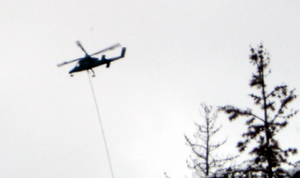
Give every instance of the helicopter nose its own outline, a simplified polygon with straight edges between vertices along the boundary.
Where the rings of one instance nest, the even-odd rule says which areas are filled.
[[[75,68],[71,70],[70,69],[69,74],[76,72],[76,68]]]

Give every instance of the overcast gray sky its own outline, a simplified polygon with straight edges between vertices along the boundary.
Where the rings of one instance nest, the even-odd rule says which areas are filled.
[[[191,136],[195,131],[194,122],[200,122],[199,108],[202,102],[217,106],[232,104],[244,108],[253,106],[248,94],[252,91],[248,85],[253,69],[248,60],[250,45],[255,47],[262,41],[270,54],[272,74],[267,78],[271,87],[285,82],[299,94],[300,40],[300,3],[296,1],[211,1],[198,0],[182,1],[177,0],[169,1],[139,1],[135,0],[127,1],[67,0],[37,1],[2,0],[0,15],[1,28],[0,39],[0,54],[2,61],[0,73],[1,78],[0,161],[0,177],[79,177],[111,177],[100,127],[86,71],[69,78],[68,71],[76,64],[71,64],[57,69],[56,64],[84,56],[83,52],[76,46],[75,41],[80,40],[87,51],[92,53],[118,42],[127,48],[126,57],[111,64],[111,68],[100,67],[95,69],[96,77],[92,78],[109,149],[115,178],[151,178],[164,177],[163,173],[166,172],[173,177],[191,176],[191,172],[186,168],[186,160],[191,152],[185,144],[184,134]],[[226,115],[219,115],[219,124],[223,124],[223,128],[218,139],[228,138],[227,144],[220,150],[220,155],[237,154],[235,147],[244,129],[243,119],[229,124]],[[298,140],[300,116],[296,116],[279,137],[282,145],[300,148]],[[120,54],[121,48],[105,54],[111,58]],[[300,109],[300,100],[293,103],[293,108]],[[292,162],[300,159],[298,155],[291,158]]]

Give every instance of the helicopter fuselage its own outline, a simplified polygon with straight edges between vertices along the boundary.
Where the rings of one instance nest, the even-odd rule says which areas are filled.
[[[87,56],[79,60],[75,67],[71,70],[70,70],[69,74],[86,70],[92,70],[92,68],[102,65],[106,64],[107,69],[110,65],[110,61],[111,62],[118,59],[123,58],[125,55],[126,48],[122,48],[122,51],[120,56],[114,58],[106,59],[104,54],[103,56],[102,54],[102,58],[99,60],[98,58]]]
[[[84,70],[88,70],[93,68],[107,63],[108,62],[104,59],[100,60],[98,58],[92,57],[86,57],[82,59],[76,64],[76,66],[68,73],[72,74],[71,73],[79,72]]]

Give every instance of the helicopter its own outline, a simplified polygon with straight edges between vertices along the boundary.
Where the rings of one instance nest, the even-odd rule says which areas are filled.
[[[73,77],[73,73],[82,71],[87,70],[87,71],[91,70],[93,74],[92,77],[95,77],[95,73],[92,68],[102,65],[106,64],[106,68],[109,68],[111,62],[121,58],[124,58],[126,50],[126,48],[124,47],[122,48],[121,55],[119,56],[107,59],[106,59],[105,55],[102,55],[102,57],[99,61],[99,58],[93,57],[92,56],[105,52],[109,50],[113,50],[115,48],[120,46],[120,44],[118,43],[116,44],[99,51],[90,55],[87,53],[80,42],[81,41],[76,41],[77,44],[85,54],[85,57],[80,58],[58,64],[57,66],[60,67],[67,64],[78,61],[78,62],[75,67],[71,70],[69,72],[70,76]]]

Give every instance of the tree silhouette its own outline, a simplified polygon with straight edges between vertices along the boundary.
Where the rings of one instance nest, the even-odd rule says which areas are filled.
[[[280,165],[283,163],[287,163],[287,157],[291,154],[297,153],[297,149],[291,148],[284,150],[279,146],[279,142],[275,137],[278,132],[287,126],[288,120],[295,115],[298,111],[292,110],[288,110],[287,106],[296,99],[297,95],[294,94],[294,90],[288,90],[288,86],[283,84],[275,87],[272,91],[268,93],[265,79],[271,72],[268,68],[270,61],[269,55],[261,44],[255,49],[251,47],[251,53],[249,57],[250,63],[254,65],[256,69],[256,72],[252,74],[252,77],[250,81],[250,87],[254,87],[259,91],[259,95],[254,94],[250,94],[250,96],[254,101],[255,105],[259,106],[261,110],[261,115],[254,114],[251,109],[240,109],[234,106],[228,105],[220,108],[228,114],[231,121],[237,119],[240,115],[247,118],[246,124],[247,126],[247,131],[241,135],[245,140],[238,142],[237,146],[240,152],[243,152],[252,140],[256,140],[256,145],[249,153],[254,156],[253,162],[256,170],[262,170],[271,178],[280,172]]]
[[[225,144],[226,140],[218,143],[213,143],[212,138],[221,128],[221,126],[217,127],[215,125],[218,115],[218,110],[214,110],[213,106],[208,106],[205,104],[200,104],[204,112],[204,115],[201,114],[204,119],[205,119],[205,123],[202,125],[195,123],[196,127],[197,127],[197,131],[194,136],[196,140],[196,143],[192,142],[185,134],[185,138],[187,142],[187,145],[191,147],[193,154],[190,158],[190,161],[187,161],[188,167],[195,170],[196,174],[201,177],[208,176],[212,174],[216,174],[218,170],[224,169],[225,164],[236,157],[219,158],[215,153],[213,156],[212,152],[214,151],[224,144]]]

